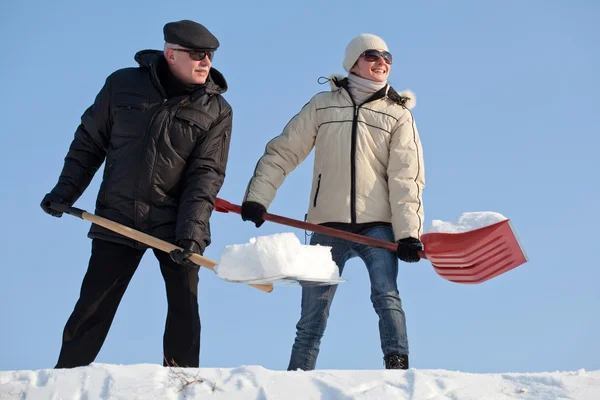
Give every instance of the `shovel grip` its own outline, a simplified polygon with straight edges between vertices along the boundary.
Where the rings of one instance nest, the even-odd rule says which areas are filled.
[[[71,207],[65,204],[53,202],[45,202],[45,205],[51,209],[83,219],[83,213],[85,212],[84,210],[73,207]]]

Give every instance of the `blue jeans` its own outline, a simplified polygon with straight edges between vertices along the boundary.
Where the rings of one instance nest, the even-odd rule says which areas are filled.
[[[379,327],[381,346],[384,356],[394,354],[408,354],[408,342],[405,316],[397,288],[398,260],[395,253],[387,250],[348,241],[317,233],[313,233],[310,245],[322,245],[331,247],[333,261],[337,264],[341,275],[346,261],[357,256],[363,260],[367,268],[371,284],[371,299],[374,308],[379,317]],[[288,370],[311,370],[315,369],[320,343],[325,330],[331,305],[338,285],[306,286],[302,288],[301,316],[296,326],[297,332],[290,359]],[[387,226],[376,226],[362,233],[366,236],[386,241],[393,242],[394,238],[392,228]]]

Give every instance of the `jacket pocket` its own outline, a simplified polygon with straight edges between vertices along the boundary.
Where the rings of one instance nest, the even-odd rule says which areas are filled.
[[[178,153],[183,156],[189,155],[193,150],[200,136],[206,133],[211,126],[212,120],[209,116],[199,111],[185,108],[180,108],[175,115],[175,125],[167,133],[171,147]]]
[[[317,186],[315,192],[313,203],[313,207],[316,207],[317,203],[317,200],[320,188],[321,182],[321,174],[319,174],[318,177],[317,182]]]
[[[138,137],[143,135],[145,127],[144,120],[144,111],[149,107],[149,103],[147,99],[140,95],[129,93],[117,93],[113,105],[114,109],[113,118],[113,127],[112,134],[116,136],[131,137]]]

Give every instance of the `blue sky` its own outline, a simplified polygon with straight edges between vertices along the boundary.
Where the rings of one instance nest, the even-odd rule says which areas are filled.
[[[0,119],[2,123],[0,168],[2,216],[0,278],[0,370],[52,368],[56,362],[63,327],[75,303],[89,256],[88,222],[66,216],[58,220],[43,213],[38,204],[55,183],[81,113],[89,106],[108,74],[119,68],[134,65],[135,51],[162,47],[162,26],[170,20],[193,19],[206,25],[222,42],[213,65],[225,75],[231,89],[225,95],[235,110],[228,176],[219,197],[239,204],[251,173],[266,144],[314,94],[328,88],[317,83],[318,77],[341,72],[345,44],[357,34],[369,32],[383,37],[395,58],[389,82],[398,90],[409,88],[418,95],[414,112],[424,149],[427,186],[424,194],[426,225],[433,219],[454,220],[465,211],[495,211],[511,218],[531,262],[486,283],[469,287],[439,279],[428,262],[401,265],[398,281],[408,322],[412,367],[480,372],[527,372],[600,368],[599,264],[592,251],[597,248],[598,208],[597,148],[600,123],[597,117],[600,59],[598,50],[600,6],[594,1],[412,2],[322,2],[310,0],[282,6],[282,2],[151,2],[126,2],[4,2],[0,7],[0,37],[4,56],[0,68]],[[279,287],[269,295],[246,286],[224,282],[203,268],[198,289],[202,322],[201,367],[256,365],[282,370],[286,369],[299,313],[300,288]],[[148,251],[128,289],[97,362],[119,364],[160,363],[166,306],[164,287],[156,259]],[[348,281],[338,289],[317,366],[321,369],[382,369],[376,316],[370,303],[368,277],[362,262],[353,259],[343,273]],[[226,245],[246,242],[253,236],[293,231],[303,240],[305,232],[267,222],[258,230],[233,214],[215,214],[212,219],[213,243],[204,255],[216,260]],[[285,180],[269,212],[302,220],[308,204],[312,167],[312,155]],[[92,212],[100,180],[98,174],[76,206]]]

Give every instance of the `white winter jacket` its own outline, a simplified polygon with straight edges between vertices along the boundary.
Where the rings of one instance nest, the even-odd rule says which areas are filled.
[[[315,149],[315,157],[312,188],[309,201],[307,221],[316,224],[331,222],[353,223],[388,222],[392,224],[396,240],[408,237],[420,238],[423,222],[422,194],[425,184],[422,147],[411,109],[415,103],[414,94],[408,91],[399,94],[389,85],[376,93],[362,105],[355,105],[347,89],[347,78],[332,76],[330,82],[332,91],[317,93],[286,126],[281,134],[268,143],[264,155],[259,159],[243,199],[259,203],[268,209],[284,179]]]

